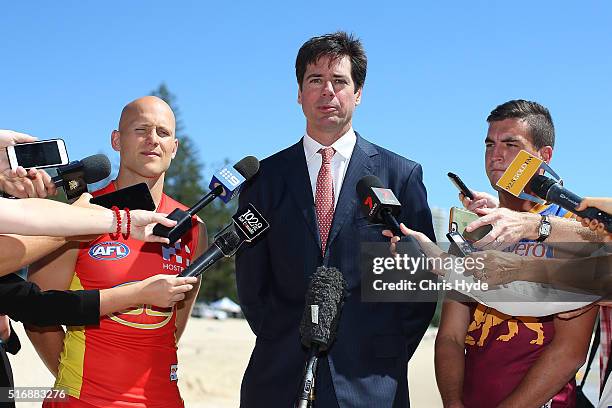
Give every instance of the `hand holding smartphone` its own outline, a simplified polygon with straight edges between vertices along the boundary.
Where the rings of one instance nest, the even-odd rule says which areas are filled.
[[[34,137],[27,134],[17,132],[10,130],[4,129],[0,129],[0,172],[10,169],[6,147],[11,146],[18,143],[35,142],[37,139]]]
[[[464,257],[476,251],[476,249],[459,233],[455,231],[451,231],[446,235],[451,245],[449,249],[449,254],[457,256]]]
[[[475,242],[480,240],[492,230],[492,225],[484,225],[471,232],[471,233],[464,230],[471,223],[479,218],[477,214],[458,207],[452,207],[450,211],[449,224],[449,232],[457,232],[463,236],[468,242]]]
[[[472,200],[474,200],[474,196],[470,189],[466,186],[464,182],[455,174],[451,172],[448,172],[447,175],[452,183],[457,187],[462,194]]]

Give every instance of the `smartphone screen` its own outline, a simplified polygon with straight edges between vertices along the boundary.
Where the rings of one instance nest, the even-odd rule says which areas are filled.
[[[481,239],[491,231],[492,227],[491,225],[484,225],[469,233],[465,229],[468,225],[479,218],[477,214],[458,207],[452,207],[450,211],[449,224],[449,232],[457,232],[462,235],[467,240],[471,242],[475,242]]]
[[[447,237],[452,244],[448,251],[453,255],[464,257],[471,253],[475,252],[475,250],[466,240],[461,234],[455,231],[452,231],[447,234]]]
[[[155,205],[149,190],[145,183],[141,183],[128,187],[109,193],[92,198],[90,203],[102,206],[109,209],[114,206],[116,206],[121,209],[128,208],[131,210],[147,210],[151,211],[155,210]]]
[[[18,144],[13,146],[9,146],[7,150],[12,167],[22,166],[27,169],[32,168],[39,168],[59,166],[67,164],[68,160],[64,142],[58,139],[40,142]]]

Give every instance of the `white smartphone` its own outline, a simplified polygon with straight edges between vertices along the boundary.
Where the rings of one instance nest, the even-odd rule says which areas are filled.
[[[26,169],[35,168],[43,168],[56,167],[68,164],[69,161],[65,143],[62,139],[49,140],[17,144],[6,148],[11,169],[21,166]]]

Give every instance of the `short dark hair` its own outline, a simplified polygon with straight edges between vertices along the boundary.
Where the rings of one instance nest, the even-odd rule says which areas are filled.
[[[305,42],[300,49],[297,56],[295,65],[297,81],[300,88],[301,89],[307,66],[317,62],[322,56],[330,57],[330,63],[347,56],[349,57],[351,64],[351,77],[355,85],[355,92],[363,87],[365,81],[367,68],[367,59],[364,48],[359,39],[352,35],[342,31],[315,37],[314,37]]]
[[[487,119],[488,123],[505,120],[510,118],[523,119],[529,128],[533,145],[538,149],[547,146],[554,147],[555,137],[555,132],[552,118],[548,109],[542,105],[536,102],[524,100],[511,100],[496,107],[489,115]]]

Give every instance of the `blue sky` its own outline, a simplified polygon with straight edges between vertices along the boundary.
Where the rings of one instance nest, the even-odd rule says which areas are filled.
[[[103,151],[117,163],[109,144],[110,131],[115,128],[122,105],[165,82],[177,98],[186,132],[193,138],[207,167],[202,171],[205,178],[228,157],[232,162],[250,154],[263,158],[299,140],[306,125],[296,95],[294,63],[297,50],[308,37],[341,29],[355,33],[364,42],[369,62],[363,101],[354,116],[354,128],[368,139],[422,164],[431,205],[446,208],[456,204],[456,191],[446,178],[447,171],[456,172],[473,189],[489,189],[483,162],[487,113],[500,103],[517,98],[534,99],[550,108],[558,134],[552,167],[565,178],[567,187],[581,195],[612,195],[609,158],[612,146],[608,122],[612,112],[612,3],[605,1],[581,2],[560,1],[382,2],[235,2],[88,1],[59,1],[55,2],[3,2],[0,6],[2,33],[0,37],[0,128],[16,129],[44,138],[63,137],[73,160]]]

